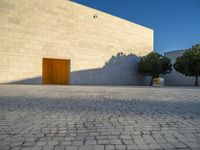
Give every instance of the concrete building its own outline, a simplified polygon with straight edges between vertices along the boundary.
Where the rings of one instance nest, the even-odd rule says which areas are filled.
[[[146,85],[146,78],[138,74],[136,70],[137,64],[139,57],[145,55],[153,50],[153,30],[142,26],[87,7],[68,0],[0,0],[0,83],[12,83],[53,84],[97,84],[120,85]]]
[[[171,73],[164,76],[164,85],[167,86],[194,86],[195,81],[195,77],[192,77],[186,76],[178,72],[173,68],[172,72]],[[182,55],[185,51],[186,50],[178,50],[176,51],[166,52],[164,55],[169,58],[170,58],[172,63],[173,65],[176,61],[176,59],[177,57]],[[200,80],[199,83],[200,85]]]

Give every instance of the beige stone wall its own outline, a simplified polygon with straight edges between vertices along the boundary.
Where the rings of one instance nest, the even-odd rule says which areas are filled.
[[[71,72],[75,72],[83,70],[102,68],[106,61],[110,59],[112,55],[115,55],[119,52],[123,52],[126,54],[135,54],[138,56],[144,55],[153,50],[153,30],[110,15],[78,4],[71,1],[61,0],[0,0],[0,83],[10,82],[28,79],[30,78],[37,79],[32,82],[41,83],[42,69],[42,57],[57,58],[65,58],[71,60]],[[92,17],[96,14],[98,18]]]

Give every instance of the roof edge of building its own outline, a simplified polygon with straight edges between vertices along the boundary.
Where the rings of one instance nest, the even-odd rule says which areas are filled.
[[[154,32],[154,29],[151,28],[143,25],[138,24],[133,22],[120,17],[116,16],[112,14],[110,14],[106,12],[99,10],[96,9],[82,4],[72,1],[74,0],[69,0],[69,1],[81,6],[91,9],[92,9],[101,13],[103,13],[109,15],[118,19],[120,19],[135,25],[142,27],[151,31]]]
[[[183,49],[179,50],[171,50],[163,53],[166,54],[176,53],[179,52],[186,51],[188,49]]]

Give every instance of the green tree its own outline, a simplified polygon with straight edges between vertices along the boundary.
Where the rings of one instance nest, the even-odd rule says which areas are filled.
[[[155,52],[152,52],[147,55],[142,57],[138,65],[138,72],[143,75],[147,76],[151,76],[151,80],[150,85],[151,87],[153,84],[153,79],[156,78],[160,77],[160,75],[164,75],[171,72],[172,68],[171,60],[170,59]]]
[[[195,86],[198,86],[198,78],[200,75],[200,44],[196,44],[198,45],[191,46],[193,47],[189,49],[184,52],[183,55],[176,58],[176,63],[174,65],[175,70],[185,75],[186,76],[195,76]]]

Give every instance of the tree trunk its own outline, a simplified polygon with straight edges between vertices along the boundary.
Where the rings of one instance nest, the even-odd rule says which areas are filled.
[[[198,76],[196,76],[195,79],[195,86],[198,86]]]
[[[150,86],[152,86],[153,85],[153,81],[154,77],[151,78]]]

